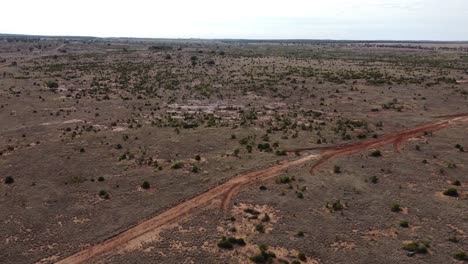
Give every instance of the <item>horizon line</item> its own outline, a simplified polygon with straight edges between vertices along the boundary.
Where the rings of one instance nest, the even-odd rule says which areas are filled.
[[[33,37],[56,38],[82,38],[105,39],[114,39],[157,40],[206,40],[217,41],[215,40],[224,41],[317,41],[344,42],[392,42],[415,43],[423,43],[427,42],[438,43],[459,43],[468,42],[468,40],[441,40],[419,39],[415,40],[401,39],[331,39],[323,38],[325,39],[317,38],[214,38],[192,37],[146,37],[104,36],[97,36],[75,35],[59,35],[61,34],[53,35],[27,34],[16,33],[0,33],[0,37]]]

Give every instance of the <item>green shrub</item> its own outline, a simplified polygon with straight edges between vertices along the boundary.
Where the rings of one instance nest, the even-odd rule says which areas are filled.
[[[183,167],[183,163],[181,162],[177,162],[175,163],[170,167],[173,169],[179,169]]]
[[[194,165],[195,166],[192,166],[190,171],[194,173],[198,173],[200,170],[200,168]]]
[[[376,176],[372,176],[370,179],[371,183],[376,184],[378,183],[378,177]]]
[[[200,161],[201,160],[201,156],[197,154],[195,157],[196,162],[197,161]]]
[[[455,180],[452,184],[455,186],[461,186],[461,182],[459,180]]]
[[[404,244],[403,249],[407,251],[416,253],[425,254],[428,252],[427,247],[428,249],[428,244],[421,244],[417,242],[414,241]]]
[[[444,195],[453,197],[457,197],[459,195],[457,189],[453,188],[450,188],[443,192]]]
[[[409,225],[408,221],[401,221],[400,223],[400,227],[407,228],[409,227]]]
[[[463,251],[460,251],[456,253],[455,252],[454,257],[455,259],[467,262],[468,260],[468,254]]]
[[[394,203],[393,205],[392,203],[391,210],[393,212],[398,212],[402,211],[401,207],[400,206],[398,203]]]
[[[304,232],[302,231],[298,231],[296,235],[298,237],[304,237]]]
[[[375,151],[371,152],[370,156],[374,157],[378,157],[382,156],[382,155],[380,150],[373,150]]]
[[[278,156],[286,156],[287,155],[285,150],[276,150],[275,154]]]
[[[108,191],[102,190],[99,192],[99,195],[100,197],[105,199],[109,199],[110,196],[109,195],[107,192]]]
[[[269,143],[260,143],[260,145],[259,143],[257,147],[260,151],[264,151],[269,152],[271,151],[271,147]]]
[[[103,182],[105,180],[103,176],[99,176],[101,177],[98,177],[98,181],[101,182]]]
[[[281,184],[286,184],[291,182],[292,181],[290,177],[286,176],[281,176],[283,177],[277,177],[276,179],[276,183]]]

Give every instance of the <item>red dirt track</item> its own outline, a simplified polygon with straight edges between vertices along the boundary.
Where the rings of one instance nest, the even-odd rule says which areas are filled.
[[[256,171],[235,176],[227,181],[216,186],[197,196],[182,202],[181,203],[142,222],[137,224],[118,234],[102,242],[87,248],[58,262],[59,263],[89,263],[90,261],[137,248],[143,243],[153,241],[160,231],[196,213],[196,209],[211,206],[220,202],[222,207],[226,209],[229,207],[231,199],[235,196],[240,189],[248,185],[274,177],[283,171],[289,168],[297,167],[312,160],[318,160],[311,168],[310,172],[313,173],[316,168],[327,161],[339,156],[349,155],[360,152],[381,147],[385,145],[393,144],[397,150],[401,144],[410,138],[420,135],[425,132],[433,132],[447,127],[453,125],[468,121],[468,114],[457,115],[438,117],[442,119],[435,122],[396,132],[387,134],[376,138],[353,143],[326,147],[318,147],[286,150],[289,152],[297,152],[315,150],[321,150],[322,154],[311,154],[296,160],[288,161]]]

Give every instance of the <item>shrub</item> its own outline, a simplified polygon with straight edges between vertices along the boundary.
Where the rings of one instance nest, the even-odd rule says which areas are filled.
[[[260,233],[264,233],[265,232],[264,225],[260,223],[255,225],[255,230]]]
[[[238,156],[240,152],[240,150],[239,149],[235,149],[233,153],[234,156],[237,157],[238,157]]]
[[[403,249],[407,251],[416,253],[425,254],[428,252],[427,247],[428,249],[428,244],[421,244],[417,242],[411,241],[413,242],[406,243],[403,247]]]
[[[217,244],[218,247],[224,249],[232,249],[233,247],[233,246],[230,242],[226,240],[223,240]]]
[[[302,231],[298,231],[296,235],[298,237],[304,237],[304,232]]]
[[[444,195],[453,197],[457,197],[459,195],[457,189],[453,188],[450,188],[443,192]]]
[[[200,170],[200,168],[199,167],[194,165],[195,166],[192,166],[190,171],[194,173],[198,173]]]
[[[250,145],[246,145],[247,152],[250,153],[252,152],[253,147]]]
[[[278,156],[286,156],[286,151],[284,150],[276,150],[275,154]]]
[[[201,159],[201,157],[198,153],[195,157],[196,162],[197,161],[200,161]]]
[[[452,184],[456,186],[461,186],[461,182],[459,180],[455,180]]]
[[[228,241],[232,244],[241,246],[245,246],[246,244],[246,243],[243,238],[238,238],[230,237],[226,240]]]
[[[276,258],[276,256],[273,252],[267,251],[267,247],[265,245],[261,244],[260,246],[259,244],[260,253],[250,258],[250,260],[254,262],[255,263],[272,263],[274,258]]]
[[[335,165],[333,171],[335,173],[341,173],[341,170],[340,166]]]
[[[257,147],[260,151],[264,151],[268,152],[271,151],[271,148],[269,143],[261,143],[260,144],[259,143]]]
[[[459,239],[454,235],[450,237],[449,237],[448,241],[455,243],[458,243],[459,241]]]
[[[409,225],[408,221],[401,221],[400,223],[400,227],[407,228],[409,227]]]
[[[458,260],[465,261],[465,262],[468,261],[468,254],[463,251],[460,251],[454,254],[454,258]]]
[[[98,177],[98,181],[101,182],[105,180],[103,176],[99,176],[101,177]]]
[[[144,181],[141,186],[143,189],[149,189],[150,187],[150,183],[148,181]]]
[[[183,167],[183,163],[181,162],[177,162],[175,163],[170,167],[173,169],[179,169]]]
[[[248,213],[254,215],[259,215],[260,213],[260,212],[254,209],[248,208],[243,210],[245,211],[243,212]]]
[[[392,203],[391,210],[393,212],[398,212],[402,211],[401,207],[400,206],[398,203],[394,203],[393,205]]]
[[[263,191],[268,189],[267,188],[267,187],[263,185],[262,184],[259,188],[261,190]]]
[[[266,263],[267,261],[262,254],[258,254],[256,255],[255,255],[251,257],[250,258],[251,261],[255,263]]]
[[[342,204],[340,200],[336,200],[336,201],[331,204],[331,206],[328,202],[326,205],[326,209],[327,208],[331,211],[339,211],[343,209],[344,209],[344,205]]]
[[[269,222],[270,220],[270,219],[269,215],[265,213],[265,214],[261,221],[264,222]]]
[[[371,183],[376,184],[378,183],[378,177],[376,176],[372,176],[370,179]]]
[[[382,156],[381,151],[379,150],[375,150],[369,154],[373,157],[378,157]]]
[[[304,253],[300,252],[300,254],[299,252],[297,258],[302,261],[306,261],[307,259]]]
[[[100,197],[105,199],[109,199],[110,196],[109,195],[107,192],[108,191],[102,190],[99,192],[99,195]]]
[[[14,178],[10,176],[8,176],[4,179],[4,183],[6,184],[10,184],[14,183]]]
[[[51,89],[55,89],[59,87],[58,83],[54,81],[48,81],[46,85],[47,85],[47,87]]]
[[[277,177],[276,179],[276,183],[281,184],[286,184],[291,182],[291,178],[287,176],[283,176],[281,177]]]

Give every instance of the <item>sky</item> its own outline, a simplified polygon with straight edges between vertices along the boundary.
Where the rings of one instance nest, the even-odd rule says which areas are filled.
[[[468,0],[285,0],[152,0],[1,0],[0,33],[44,35],[114,37],[173,38],[209,38],[258,39],[305,39],[370,40],[468,40]]]

